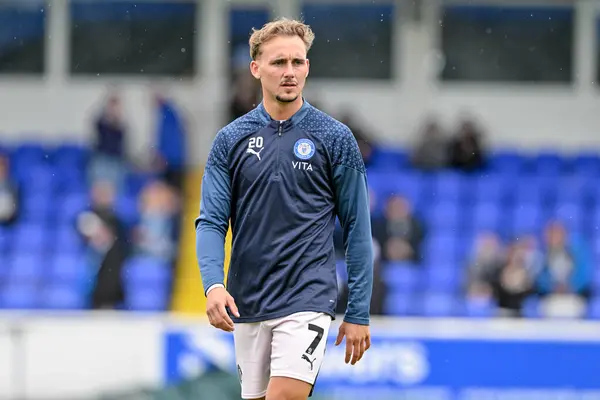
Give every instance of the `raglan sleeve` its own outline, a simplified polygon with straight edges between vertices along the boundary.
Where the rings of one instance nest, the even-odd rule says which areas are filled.
[[[333,151],[333,178],[336,203],[336,211],[343,230],[343,238],[348,276],[348,303],[344,321],[355,324],[368,325],[370,318],[370,309],[373,281],[373,265],[374,259],[370,217],[369,194],[365,166],[356,141],[349,128],[344,128],[334,141]]]
[[[212,285],[224,284],[225,240],[229,225],[231,198],[231,185],[228,164],[228,148],[225,135],[221,130],[214,139],[203,174],[201,189],[201,196],[199,217],[195,220],[196,236],[196,252],[205,296]]]

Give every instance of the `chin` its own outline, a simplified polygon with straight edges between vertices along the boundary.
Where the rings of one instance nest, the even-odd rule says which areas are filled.
[[[300,94],[294,93],[292,94],[288,94],[276,95],[276,99],[278,102],[285,103],[289,103],[293,102],[298,99],[299,95]]]

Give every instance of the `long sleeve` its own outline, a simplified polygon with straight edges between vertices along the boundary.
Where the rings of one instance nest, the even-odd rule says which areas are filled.
[[[343,229],[343,236],[348,274],[348,301],[346,314],[344,320],[350,323],[368,325],[370,318],[370,307],[373,283],[373,264],[374,260],[370,216],[369,198],[367,181],[363,163],[355,139],[350,136],[342,146],[342,152],[346,153],[340,159],[340,163],[334,167],[333,175],[334,179],[337,213]]]
[[[231,195],[231,186],[227,161],[227,151],[225,137],[220,133],[215,139],[208,158],[202,181],[201,193],[200,214],[196,221],[196,251],[205,295],[210,286],[224,283],[224,263],[225,255],[224,248],[227,231],[229,226]]]

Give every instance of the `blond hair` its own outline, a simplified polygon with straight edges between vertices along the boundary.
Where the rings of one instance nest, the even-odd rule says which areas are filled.
[[[250,51],[250,55],[253,61],[261,54],[261,46],[272,39],[279,36],[297,36],[302,39],[306,47],[307,51],[310,49],[314,40],[315,36],[310,26],[300,21],[284,18],[280,18],[266,24],[259,30],[253,28],[249,41]]]

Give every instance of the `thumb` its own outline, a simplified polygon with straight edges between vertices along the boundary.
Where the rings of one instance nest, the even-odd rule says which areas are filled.
[[[235,303],[235,301],[233,297],[229,295],[227,298],[226,304],[234,315],[234,316],[239,318],[240,317],[238,308],[237,307]]]
[[[340,326],[340,327],[337,338],[335,344],[335,346],[338,346],[342,341],[345,334],[342,326]]]

